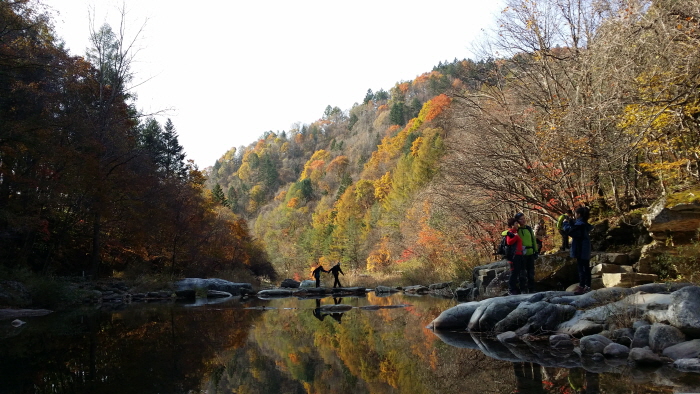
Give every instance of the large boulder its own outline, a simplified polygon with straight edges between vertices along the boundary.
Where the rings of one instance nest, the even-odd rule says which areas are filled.
[[[247,283],[236,283],[221,279],[213,278],[206,279],[198,278],[187,278],[174,283],[176,293],[185,292],[200,289],[222,291],[227,292],[235,296],[250,294],[254,292],[251,284]]]
[[[670,346],[666,348],[662,351],[663,356],[668,357],[675,360],[681,359],[698,358],[700,357],[700,339],[694,339],[694,340],[683,342]]]
[[[613,343],[610,339],[604,336],[597,334],[586,336],[582,337],[579,344],[582,355],[591,355],[597,353],[603,354],[605,347]]]
[[[665,241],[671,236],[674,242],[683,242],[694,238],[697,231],[700,226],[700,199],[697,194],[690,191],[684,191],[662,197],[647,209],[647,214],[643,215],[644,223],[647,229],[655,240],[660,241]]]
[[[684,342],[686,339],[684,334],[678,329],[672,326],[659,323],[654,323],[651,327],[649,335],[649,346],[653,352],[660,353],[668,347]]]
[[[293,279],[288,278],[286,279],[285,279],[281,282],[280,287],[285,288],[299,288],[300,284],[300,282]]]
[[[523,301],[527,300],[531,296],[527,295],[513,295],[515,296],[498,297],[489,299],[485,301],[481,302],[481,304],[472,315],[467,327],[469,331],[478,332],[487,332],[492,331],[497,323],[503,319],[510,313]]]
[[[671,294],[672,300],[671,304],[668,310],[668,320],[670,324],[687,334],[694,336],[700,335],[700,287],[696,286],[687,286]]]
[[[455,306],[444,311],[428,325],[428,328],[436,330],[445,330],[458,329],[462,330],[466,329],[473,314],[481,304],[480,302],[474,301],[472,302],[462,303]]]

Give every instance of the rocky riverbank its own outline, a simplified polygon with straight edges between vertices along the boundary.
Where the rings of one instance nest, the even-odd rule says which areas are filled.
[[[611,372],[630,366],[650,368],[671,367],[684,372],[700,372],[700,287],[689,284],[648,284],[629,288],[605,288],[582,295],[558,291],[493,298],[460,304],[441,313],[428,327],[445,342],[453,346],[477,348],[493,358],[517,362],[523,361],[537,363],[544,366],[581,367],[592,372]]]

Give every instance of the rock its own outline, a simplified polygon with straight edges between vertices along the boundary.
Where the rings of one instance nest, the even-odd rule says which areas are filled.
[[[14,306],[21,307],[30,305],[32,303],[32,299],[28,289],[22,283],[15,281],[10,281],[2,280],[0,283],[0,305]]]
[[[636,293],[640,292],[660,294],[664,293],[671,293],[686,287],[695,285],[689,283],[650,283],[633,287],[632,290]]]
[[[45,309],[0,309],[0,320],[6,320],[15,319],[21,317],[33,317],[44,316],[53,312]]]
[[[285,288],[299,288],[300,286],[300,282],[296,281],[297,280],[289,279],[290,278],[283,280],[280,285],[280,287]]]
[[[225,291],[211,290],[207,290],[207,298],[226,298],[231,297],[231,293]]]
[[[571,304],[578,309],[586,309],[596,305],[606,304],[620,300],[628,295],[633,293],[632,289],[627,288],[613,287],[591,291],[582,295],[575,301]]]
[[[644,348],[635,348],[631,349],[629,355],[628,360],[638,366],[643,367],[651,367],[660,366],[664,364],[660,357],[647,347]]]
[[[557,334],[549,336],[549,343],[552,348],[562,349],[562,348],[566,349],[574,347],[573,341],[569,335],[563,334]]]
[[[432,290],[438,290],[446,288],[450,288],[453,282],[444,282],[442,283],[438,283],[429,285],[429,289]]]
[[[668,310],[668,320],[671,325],[692,336],[700,336],[700,287],[696,286],[688,286],[676,291],[671,294],[672,300],[671,305]]]
[[[660,240],[665,241],[670,234],[675,242],[682,242],[688,239],[692,239],[700,226],[700,203],[697,202],[697,197],[687,198],[683,195],[689,192],[678,192],[671,196],[663,196],[656,202],[647,209],[647,214],[643,215],[644,224],[655,240]],[[671,197],[674,200],[680,199],[689,201],[684,203],[667,203]]]
[[[631,263],[630,259],[628,254],[622,253],[599,253],[591,257],[591,263],[598,265],[615,265],[619,266],[624,265],[630,265]]]
[[[299,288],[315,288],[316,286],[316,281],[314,280],[304,280],[300,283]]]
[[[663,356],[668,357],[675,360],[681,359],[685,359],[696,358],[700,357],[700,339],[694,339],[694,340],[683,342],[670,346],[666,348],[662,351]]]
[[[474,298],[473,295],[474,288],[472,287],[461,287],[456,289],[455,289],[454,293],[457,300],[461,301],[465,301],[470,300]]]
[[[539,311],[550,305],[547,302],[541,301],[536,303],[526,302],[520,303],[517,307],[504,318],[497,323],[494,328],[494,331],[502,333],[508,331],[515,330],[525,325],[531,317],[535,315]]]
[[[408,286],[403,289],[405,293],[412,294],[426,294],[430,292],[430,290],[428,287],[420,285],[416,285],[412,286]]]
[[[635,332],[632,342],[630,346],[632,348],[643,348],[649,346],[649,336],[651,328],[651,324],[646,326],[643,326],[638,328]]]
[[[654,323],[651,327],[649,335],[649,346],[653,352],[661,353],[666,348],[685,341],[686,339],[684,334],[677,328],[672,326],[659,323]]]
[[[492,298],[481,302],[481,304],[473,314],[467,327],[468,331],[479,332],[485,332],[492,331],[497,323],[504,318],[511,312],[523,301],[530,297],[528,295],[517,295],[511,296]]]
[[[428,328],[436,330],[466,329],[473,314],[482,303],[474,301],[474,302],[461,303],[444,311],[428,325]]]
[[[609,343],[603,350],[603,356],[611,358],[628,358],[630,350],[628,347],[617,343]]]
[[[526,325],[515,331],[521,335],[527,333],[547,333],[554,332],[561,322],[569,320],[576,313],[576,309],[569,305],[565,305],[551,304],[547,303],[545,307],[535,312],[528,320]]]
[[[674,361],[673,366],[677,369],[684,372],[700,372],[700,360],[697,358],[691,358],[689,359],[678,359]]]
[[[256,295],[259,298],[280,298],[292,296],[294,294],[294,290],[284,289],[268,289],[259,291]]]
[[[610,338],[616,343],[623,345],[628,348],[631,346],[632,340],[634,337],[634,330],[630,328],[620,328],[622,329],[617,329],[612,332]]]
[[[375,293],[395,293],[399,291],[395,288],[390,287],[386,286],[377,286],[375,289]]]
[[[594,335],[584,336],[580,341],[579,347],[583,356],[585,354],[590,355],[597,353],[602,354],[606,346],[612,343],[610,339],[605,337],[601,335],[596,334]]]
[[[236,296],[251,293],[253,292],[252,285],[248,283],[237,283],[215,278],[204,279],[200,278],[187,278],[174,283],[176,291],[203,289],[209,290],[224,291]]]
[[[520,341],[519,337],[516,333],[511,331],[507,331],[497,335],[497,339],[501,342],[505,344],[508,343],[515,343]]]
[[[629,266],[624,266],[613,264],[606,263],[604,264],[598,264],[594,266],[591,270],[591,274],[593,275],[607,273],[629,273],[633,272],[633,267]]]
[[[643,284],[655,282],[658,278],[658,276],[654,274],[630,273],[603,273],[601,277],[603,286],[608,288],[611,287],[632,287]]]
[[[16,319],[11,322],[11,325],[16,328],[21,326],[27,323],[23,321],[18,319]]]
[[[556,333],[567,334],[574,337],[582,337],[599,333],[604,330],[604,325],[587,320],[581,319],[582,313],[578,310],[575,315],[569,320],[560,324],[556,329]]]
[[[540,256],[536,264],[535,276],[537,289],[563,289],[574,280],[577,278],[577,268],[575,259],[568,258],[568,253],[554,253]]]

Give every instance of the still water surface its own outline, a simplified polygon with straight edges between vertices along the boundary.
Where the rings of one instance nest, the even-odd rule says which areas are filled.
[[[542,368],[537,364],[508,362],[489,358],[478,350],[450,346],[424,327],[442,311],[454,305],[455,301],[425,296],[413,297],[398,294],[381,298],[370,294],[366,297],[310,299],[232,300],[221,303],[195,306],[180,304],[133,304],[117,310],[84,309],[25,320],[29,323],[15,330],[6,320],[0,322],[0,393],[289,393],[592,393],[673,393],[695,385],[698,380],[693,374],[685,377],[687,386],[682,387],[641,376],[639,371],[619,374],[591,374],[582,369]],[[354,307],[343,313],[322,311],[317,307],[329,304],[344,304]]]

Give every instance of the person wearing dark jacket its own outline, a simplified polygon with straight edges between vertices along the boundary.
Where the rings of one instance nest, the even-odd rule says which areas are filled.
[[[315,279],[316,281],[316,288],[320,287],[320,276],[321,272],[330,272],[326,270],[325,270],[321,264],[319,264],[316,268],[312,270],[312,275]]]
[[[590,232],[594,227],[588,223],[590,213],[588,208],[584,207],[578,207],[575,212],[575,219],[568,219],[563,221],[563,229],[567,236],[571,237],[570,254],[570,258],[576,258],[577,262],[579,280],[579,284],[573,293],[577,294],[583,294],[591,290],[591,269],[590,265],[591,251]]]
[[[334,280],[333,288],[335,288],[337,283],[338,288],[339,287],[343,287],[342,286],[339,281],[339,273],[343,275],[344,277],[344,274],[340,266],[340,262],[337,262],[328,272],[332,273]]]

